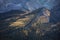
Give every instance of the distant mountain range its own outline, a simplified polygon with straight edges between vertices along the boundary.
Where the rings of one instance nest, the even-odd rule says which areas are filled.
[[[51,23],[55,23],[60,22],[60,4],[58,4],[58,5],[53,7],[50,11],[51,12],[50,17],[50,21]],[[10,17],[15,14],[24,13],[26,12],[19,10],[12,10],[4,13],[0,13],[0,20],[4,19]],[[36,9],[36,11],[32,11],[32,13],[36,13],[35,12],[41,9]],[[39,12],[37,12],[37,13],[38,13]],[[2,18],[3,19],[1,19],[1,18]]]
[[[18,14],[25,13],[24,11],[16,10],[12,10],[4,13],[0,13],[0,20],[4,20],[5,19],[13,16]]]

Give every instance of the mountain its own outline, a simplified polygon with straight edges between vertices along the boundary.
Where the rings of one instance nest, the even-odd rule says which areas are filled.
[[[25,13],[24,11],[16,10],[12,10],[4,13],[0,13],[0,20],[3,20],[10,17],[14,16],[18,14]]]
[[[58,5],[53,7],[53,9],[51,9],[51,13],[50,20],[51,23],[55,23],[60,22],[60,4],[58,4]]]

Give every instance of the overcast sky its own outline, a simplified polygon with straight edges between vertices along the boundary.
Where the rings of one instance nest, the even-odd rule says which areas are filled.
[[[6,12],[12,10],[23,10],[23,11],[27,9],[31,11],[32,11],[39,8],[44,7],[49,8],[47,9],[51,9],[54,5],[58,4],[54,1],[56,0],[0,0],[0,13]]]

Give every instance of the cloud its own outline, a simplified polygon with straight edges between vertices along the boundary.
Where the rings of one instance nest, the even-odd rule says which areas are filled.
[[[6,2],[2,2],[5,0],[0,0],[0,1],[3,5],[0,4],[1,5],[0,10],[0,14],[2,12],[6,12],[12,10],[23,10],[23,11],[28,9],[28,10],[32,11],[39,8],[44,7],[49,8],[47,9],[51,9],[54,5],[55,0],[16,0],[18,1],[14,0],[7,0]]]

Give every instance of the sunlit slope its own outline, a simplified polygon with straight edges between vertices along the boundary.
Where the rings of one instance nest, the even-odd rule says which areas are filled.
[[[27,15],[29,16],[25,16],[25,18],[23,18],[19,19],[14,22],[10,23],[10,26],[22,27],[23,27],[28,24],[30,20],[35,16],[33,15]]]
[[[15,28],[22,28],[26,26],[24,25],[27,25],[31,20],[34,16],[36,14],[32,13],[32,14],[27,11],[27,12],[20,11],[16,10],[18,11],[12,11],[5,13],[1,14],[0,21],[0,26],[1,28],[0,29],[4,31],[9,30],[9,29],[13,30],[15,30],[11,28],[13,28],[17,29]]]
[[[47,9],[46,9],[46,13],[43,13],[43,8],[39,8],[39,9],[33,11],[33,12],[29,12],[29,11],[23,12],[23,11],[10,11],[10,12],[8,12],[4,15],[4,13],[3,14],[1,14],[1,23],[0,24],[1,24],[0,26],[1,26],[1,29],[4,29],[7,28],[7,29],[11,27],[12,28],[14,27],[14,28],[23,28],[23,29],[28,29],[31,28],[32,25],[34,26],[34,25],[36,26],[36,24],[37,24],[37,26],[44,23],[49,23],[49,19],[48,19],[50,14],[49,11],[47,11]],[[48,17],[48,18],[47,18]],[[36,22],[36,23],[35,22]],[[38,24],[37,23],[38,23]]]
[[[60,29],[60,27],[58,26],[58,24],[52,24],[52,23],[49,23],[49,20],[47,18],[49,18],[50,14],[49,15],[50,11],[47,11],[47,12],[43,10],[43,8],[40,8],[40,9],[34,10],[33,12],[29,12],[27,11],[27,12],[24,12],[22,13],[22,12],[19,13],[18,12],[16,13],[16,12],[12,13],[12,14],[8,14],[11,15],[11,17],[10,16],[6,18],[3,18],[4,20],[2,20],[2,17],[0,22],[0,33],[1,33],[1,36],[4,36],[0,38],[4,38],[5,40],[9,40],[9,39],[16,40],[18,39],[18,40],[41,40],[41,39],[46,40],[45,38],[47,38],[47,40],[50,38],[53,39],[51,38],[53,34],[57,30],[57,31],[60,32],[58,31]],[[48,14],[46,15],[45,12]],[[46,37],[49,37],[49,38]],[[12,14],[14,14],[12,15]],[[50,34],[50,33],[52,33]],[[50,36],[51,35],[51,37]],[[43,10],[43,11],[42,10]],[[16,14],[16,15],[15,15]],[[48,36],[49,35],[49,36]],[[44,39],[43,38],[44,38]],[[3,40],[3,39],[2,40]]]

